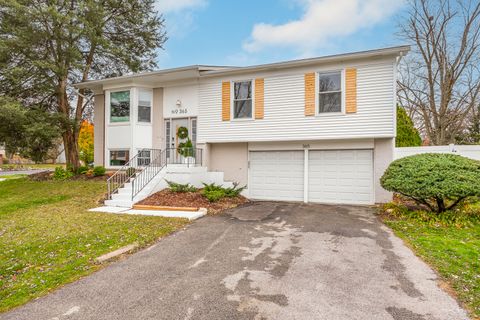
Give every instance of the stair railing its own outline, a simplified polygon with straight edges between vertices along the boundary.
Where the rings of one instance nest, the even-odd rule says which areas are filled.
[[[137,173],[135,177],[131,180],[132,186],[132,192],[131,197],[132,201],[137,194],[164,168],[167,164],[167,150],[163,150],[153,149],[150,155],[150,163],[146,166],[145,166],[141,172]]]
[[[144,189],[147,184],[165,167],[170,164],[180,164],[187,165],[187,167],[193,166],[202,165],[203,158],[202,149],[185,147],[181,147],[179,148],[167,148],[161,151],[157,150],[151,154],[151,158],[149,165],[144,167],[142,171],[137,173],[135,177],[131,180],[132,186],[132,193],[131,197],[132,201],[137,194]]]
[[[143,156],[145,152],[150,152],[150,156],[156,152],[161,152],[157,149],[142,149],[124,165],[119,169],[111,176],[107,180],[107,199],[112,199],[112,195],[129,182],[137,175],[139,171],[143,170],[148,164],[148,158]]]

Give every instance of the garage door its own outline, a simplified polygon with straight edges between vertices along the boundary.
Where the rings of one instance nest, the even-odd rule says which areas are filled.
[[[304,182],[303,178],[304,168],[304,151],[281,151],[255,152],[251,151],[249,155],[250,166],[249,173],[249,196],[254,199],[276,200],[295,201],[304,201]]]
[[[310,202],[334,203],[355,204],[371,204],[374,202],[373,191],[373,154],[372,150],[343,150],[339,151],[309,151],[309,161],[308,165],[309,169],[308,197]]]

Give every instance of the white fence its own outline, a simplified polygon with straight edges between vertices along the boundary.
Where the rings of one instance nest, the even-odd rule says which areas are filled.
[[[456,154],[477,160],[480,160],[480,145],[454,145],[453,144],[446,146],[433,146],[411,147],[407,147],[395,148],[394,159],[398,159],[404,157],[417,154],[428,153],[445,153]]]

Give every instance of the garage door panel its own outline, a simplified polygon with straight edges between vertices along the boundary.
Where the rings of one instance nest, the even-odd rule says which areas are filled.
[[[303,151],[250,151],[249,192],[251,198],[258,199],[297,201],[303,201],[304,195],[303,187],[304,183],[303,181],[304,165]]]
[[[330,150],[319,151],[313,150],[309,152],[309,171],[308,194],[309,201],[314,202],[341,203],[364,204],[371,204],[373,201],[373,155],[372,150]]]

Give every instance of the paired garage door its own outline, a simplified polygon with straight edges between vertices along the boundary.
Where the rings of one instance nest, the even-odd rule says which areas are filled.
[[[308,180],[308,190],[307,194],[309,202],[355,204],[370,204],[374,202],[373,191],[373,150],[310,150],[308,154],[307,177],[305,177],[305,160],[303,151],[250,151],[250,166],[249,189],[250,197],[256,199],[304,201],[304,179]]]

